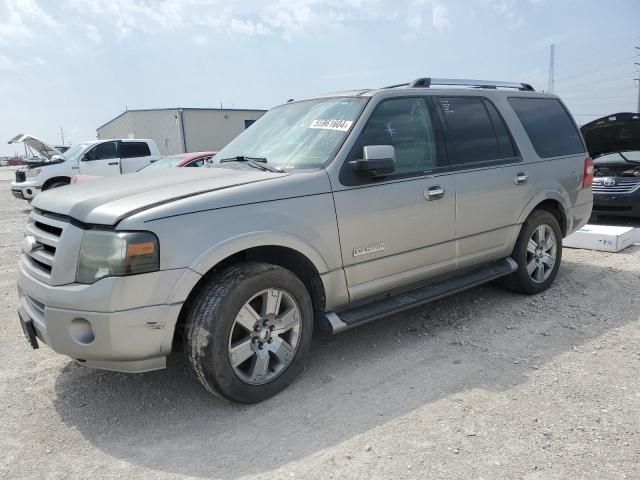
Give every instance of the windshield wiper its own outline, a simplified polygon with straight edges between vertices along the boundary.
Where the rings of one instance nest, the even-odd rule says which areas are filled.
[[[278,173],[283,173],[282,169],[267,164],[267,159],[263,157],[253,157],[241,155],[235,157],[225,158],[220,160],[219,163],[234,162],[244,162],[255,168],[265,171],[273,172]]]

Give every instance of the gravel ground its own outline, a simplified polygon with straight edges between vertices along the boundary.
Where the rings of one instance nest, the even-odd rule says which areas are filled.
[[[286,392],[256,406],[237,406],[212,398],[188,376],[179,358],[171,359],[167,370],[137,376],[82,368],[44,347],[33,352],[23,339],[15,312],[18,302],[13,278],[28,205],[10,196],[5,170],[0,173],[0,479],[127,478],[209,478],[400,479],[404,478],[545,479],[640,479],[640,301],[640,247],[631,247],[618,255],[566,249],[556,284],[545,294],[525,298],[488,285],[333,337],[315,339],[309,368]]]

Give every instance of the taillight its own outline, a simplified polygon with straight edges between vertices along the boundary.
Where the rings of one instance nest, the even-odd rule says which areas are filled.
[[[589,188],[592,186],[594,175],[594,166],[593,161],[591,157],[587,157],[584,164],[583,183],[583,188]]]

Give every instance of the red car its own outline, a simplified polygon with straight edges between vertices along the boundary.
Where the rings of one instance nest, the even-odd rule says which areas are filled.
[[[8,159],[6,165],[9,166],[20,166],[25,164],[25,163],[21,158],[17,157],[13,157]]]
[[[157,161],[156,161],[141,169],[141,170],[145,170],[172,167],[201,167],[218,152],[193,152],[191,153],[186,153],[166,156]]]
[[[204,151],[206,152],[193,152],[166,156],[142,168],[140,171],[144,170],[170,168],[173,167],[203,167],[217,152]],[[72,178],[71,183],[74,184],[97,179],[102,177],[87,175],[77,175]]]

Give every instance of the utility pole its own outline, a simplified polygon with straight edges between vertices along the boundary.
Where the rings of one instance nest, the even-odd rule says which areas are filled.
[[[62,144],[63,148],[65,145],[64,134],[63,129],[64,128],[60,127],[60,131]]]
[[[640,68],[639,69],[639,78],[633,79],[636,80],[638,83],[638,99],[637,112],[640,113]],[[638,46],[635,47],[638,52],[639,55],[640,53],[640,47],[636,47]],[[640,63],[636,62],[635,61],[635,65],[638,67],[640,67],[640,64]]]
[[[551,44],[550,49],[550,57],[549,72],[549,76],[548,93],[553,93],[554,91],[554,60],[555,48],[555,44]]]

